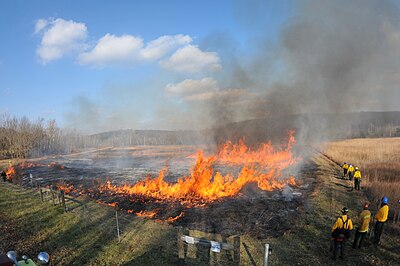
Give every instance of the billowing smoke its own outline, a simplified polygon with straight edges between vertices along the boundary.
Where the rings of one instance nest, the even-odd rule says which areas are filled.
[[[277,41],[271,41],[268,36],[258,35],[253,50],[250,54],[235,54],[228,58],[230,73],[226,73],[218,80],[227,87],[237,86],[249,92],[229,101],[222,99],[220,104],[212,103],[209,110],[214,110],[213,119],[219,123],[230,118],[236,121],[254,118],[273,117],[284,120],[286,116],[301,114],[302,118],[294,122],[298,128],[304,129],[302,134],[316,133],[323,135],[327,129],[326,122],[310,121],[318,118],[314,114],[340,114],[363,111],[384,111],[399,110],[400,90],[398,89],[400,62],[400,13],[396,4],[391,1],[344,1],[298,1],[292,16],[282,28]],[[247,21],[248,14],[256,10],[265,10],[262,5],[268,5],[267,1],[255,1],[253,5],[241,6],[242,21]],[[258,16],[254,15],[251,27],[257,27],[268,22],[264,19],[255,20]],[[205,42],[225,46],[224,38]],[[225,106],[224,111],[219,109]]]
[[[138,90],[130,89],[117,91],[113,88],[108,89],[118,109],[109,120],[100,122],[114,128],[193,129],[215,128],[228,123],[268,117],[282,117],[281,122],[289,116],[302,115],[301,119],[294,119],[297,128],[304,128],[302,135],[317,130],[323,132],[327,126],[324,122],[311,122],[315,127],[307,129],[315,114],[340,114],[363,111],[384,111],[397,110],[400,97],[398,86],[400,79],[400,14],[397,3],[390,1],[359,0],[315,1],[295,1],[295,6],[282,5],[279,10],[274,10],[274,5],[269,1],[250,1],[236,2],[235,17],[242,30],[251,29],[255,36],[243,45],[228,32],[215,32],[200,41],[199,48],[204,51],[209,51],[217,67],[210,71],[191,76],[177,74],[172,79],[176,82],[171,82],[171,73],[161,70],[155,74],[153,83],[140,86],[143,93],[138,95]],[[141,110],[134,109],[135,104],[120,105],[119,100],[126,100],[151,101],[157,106],[150,117],[140,117]],[[82,117],[88,118],[82,124],[94,123],[100,119],[96,114],[99,109],[90,108],[83,114],[70,114],[69,118],[75,122]],[[275,12],[289,12],[281,24],[268,18]],[[275,22],[274,32],[263,30]],[[142,119],[148,121],[146,125],[139,124]]]

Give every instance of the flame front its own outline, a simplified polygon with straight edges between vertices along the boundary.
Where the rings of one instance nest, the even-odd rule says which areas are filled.
[[[291,165],[295,164],[297,160],[293,158],[291,147],[295,141],[293,136],[293,132],[291,132],[287,143],[283,150],[276,151],[270,143],[262,144],[258,149],[254,150],[248,148],[241,140],[238,145],[228,142],[221,146],[218,152],[213,156],[204,156],[203,150],[198,152],[196,162],[189,175],[179,178],[176,183],[167,183],[164,178],[168,172],[168,168],[161,170],[158,176],[153,179],[148,176],[144,181],[140,181],[134,185],[113,186],[110,181],[100,187],[100,191],[109,191],[116,194],[135,195],[141,195],[161,200],[178,200],[184,203],[193,203],[210,202],[223,198],[236,196],[246,184],[253,183],[257,184],[260,189],[265,190],[283,189],[288,184],[294,185],[295,181],[293,177],[281,177],[282,170]],[[213,166],[217,164],[242,165],[241,169],[236,177],[232,174],[223,175],[219,172],[215,172]]]

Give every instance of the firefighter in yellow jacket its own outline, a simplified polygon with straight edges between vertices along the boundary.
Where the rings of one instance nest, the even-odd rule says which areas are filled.
[[[340,258],[344,259],[345,257],[345,247],[347,239],[350,238],[351,234],[350,232],[353,228],[353,224],[351,220],[347,215],[348,211],[348,207],[344,207],[341,212],[342,212],[342,216],[338,217],[332,228],[332,236],[334,243],[333,255],[332,260],[336,260],[337,255],[339,248],[340,250]]]
[[[355,167],[354,178],[354,189],[356,190],[360,190],[361,176],[362,178],[361,173],[358,167]]]
[[[371,218],[371,213],[369,210],[369,203],[364,203],[363,207],[363,211],[360,213],[359,218],[359,224],[355,234],[355,236],[353,244],[353,249],[362,247],[362,243],[369,230],[369,226]]]
[[[374,239],[374,244],[379,245],[380,239],[382,232],[384,223],[387,221],[389,210],[388,202],[388,198],[385,196],[384,196],[381,201],[381,207],[378,212],[375,216],[376,220],[374,231],[375,238]]]
[[[347,173],[349,166],[345,161],[342,167],[343,169],[343,178],[346,178],[344,177],[348,174]]]
[[[355,170],[353,165],[351,164],[350,164],[347,172],[348,174],[349,180],[352,180],[353,178],[354,172]]]

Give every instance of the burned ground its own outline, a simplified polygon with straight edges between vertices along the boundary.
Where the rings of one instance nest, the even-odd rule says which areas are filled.
[[[34,186],[73,187],[68,193],[72,196],[82,196],[89,197],[95,201],[113,206],[132,215],[141,214],[155,220],[166,221],[174,225],[210,233],[218,233],[225,236],[237,235],[246,233],[260,239],[272,236],[278,236],[291,229],[296,218],[303,209],[303,203],[310,193],[312,187],[310,183],[315,166],[312,162],[304,163],[297,176],[296,185],[286,187],[282,190],[264,191],[258,188],[256,184],[251,183],[242,188],[238,196],[223,198],[215,201],[193,202],[184,198],[176,200],[161,200],[147,196],[119,194],[99,189],[108,180],[114,185],[131,184],[143,179],[148,175],[156,176],[160,170],[168,163],[169,171],[164,180],[172,183],[189,172],[190,165],[194,160],[191,156],[195,150],[191,147],[179,147],[169,146],[164,148],[158,147],[123,149],[104,149],[90,153],[44,158],[34,161],[29,167],[25,162],[25,167],[16,166],[17,174],[14,180],[27,187]],[[222,172],[238,171],[238,167],[218,165],[215,170]]]

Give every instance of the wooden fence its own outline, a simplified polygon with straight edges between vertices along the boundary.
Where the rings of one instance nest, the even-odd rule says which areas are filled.
[[[65,212],[71,211],[77,208],[81,207],[85,210],[87,209],[87,205],[86,202],[78,200],[75,198],[66,196],[63,190],[59,190],[55,189],[52,187],[48,188],[39,188],[40,195],[42,202],[49,201],[51,201],[53,205],[57,205],[62,207]]]

